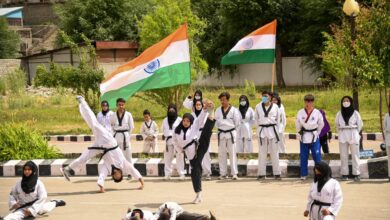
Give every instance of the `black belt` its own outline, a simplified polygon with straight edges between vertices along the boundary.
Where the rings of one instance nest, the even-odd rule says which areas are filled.
[[[219,146],[220,138],[220,134],[223,133],[230,133],[233,145],[235,142],[235,141],[233,137],[233,133],[232,132],[236,129],[234,128],[227,130],[218,129],[218,144]]]
[[[12,211],[13,213],[18,210],[21,209],[22,209],[29,206],[33,205],[37,200],[38,202],[38,199],[36,199],[32,201],[24,204],[22,205],[18,208]]]
[[[168,149],[168,144],[167,144],[169,139],[173,138],[171,137],[173,136],[168,136],[168,138],[167,136],[165,140],[166,142],[166,152],[170,151]]]
[[[89,150],[103,150],[103,152],[99,159],[99,162],[103,157],[104,155],[110,151],[114,150],[119,147],[118,146],[118,145],[116,146],[111,148],[97,147],[88,147]]]
[[[195,149],[196,147],[195,151],[195,155],[193,159],[195,159],[197,156],[197,149],[199,145],[199,143],[198,139],[193,139],[193,140],[183,147],[183,150],[187,149],[187,148],[193,144],[195,144]],[[186,157],[185,151],[184,153],[185,157]],[[185,160],[184,161],[185,163]]]
[[[186,149],[193,144],[195,144],[195,146],[198,146],[199,143],[197,139],[193,139],[193,140],[184,146],[183,149],[184,151]]]
[[[310,209],[310,213],[312,212],[312,208],[314,204],[315,205],[319,206],[318,213],[318,219],[320,219],[320,212],[323,206],[331,206],[331,203],[326,203],[316,200],[315,199],[311,205]]]
[[[116,132],[115,130],[114,137],[115,138],[117,133],[122,133],[123,135],[123,142],[124,146],[123,147],[125,151],[127,147],[126,144],[126,137],[124,133],[127,132],[129,132],[129,130],[117,130]]]
[[[276,137],[278,143],[280,141],[279,136],[276,130],[276,124],[263,124],[258,126],[262,127],[261,128],[260,132],[259,133],[260,143],[262,146],[261,134],[264,128],[273,127],[274,133],[275,133],[275,137]]]
[[[299,132],[301,136],[301,141],[303,138],[303,134],[306,132],[307,133],[311,132],[309,133],[312,133],[313,138],[312,139],[312,144],[313,144],[315,140],[315,136],[313,132],[318,130],[316,129],[318,128],[312,129],[307,129],[303,127],[302,127],[300,132]]]

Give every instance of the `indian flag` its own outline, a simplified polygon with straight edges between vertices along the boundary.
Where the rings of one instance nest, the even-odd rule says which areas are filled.
[[[187,24],[185,24],[161,41],[148,48],[140,55],[136,58],[126,63],[119,67],[114,71],[100,84],[101,100],[107,100],[111,105],[115,106],[115,100],[120,97],[126,99],[127,99],[137,92],[167,87],[182,84],[188,84],[191,82],[190,63],[189,46],[187,30]]]
[[[275,20],[269,23],[254,31],[245,37],[240,40],[229,52],[229,53],[224,56],[221,61],[222,65],[236,64],[259,63],[273,63],[275,55],[276,29],[277,21]]]

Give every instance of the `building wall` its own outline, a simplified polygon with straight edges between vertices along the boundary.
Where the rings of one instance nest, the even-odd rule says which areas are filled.
[[[21,64],[21,60],[19,59],[0,59],[0,76],[1,76],[16,69],[20,68]]]
[[[227,71],[220,76],[208,76],[200,78],[193,83],[197,86],[214,87],[226,86],[227,87],[245,86],[245,80],[253,81],[256,86],[266,86],[271,85],[272,77],[272,64],[246,64],[244,65],[239,65],[237,68],[237,73],[230,75]],[[318,84],[317,79],[320,73],[315,71],[306,65],[302,64],[304,57],[284,57],[282,61],[283,65],[283,75],[285,82],[287,86],[309,86]],[[276,79],[274,80],[275,84],[276,84]]]
[[[28,3],[25,5],[23,5],[23,9],[24,25],[37,25],[51,23],[56,24],[58,20],[58,18],[54,11],[54,4],[50,3]]]
[[[44,65],[49,68],[50,63],[53,62],[62,65],[69,65],[78,66],[80,61],[79,57],[76,55],[71,53],[70,49],[60,49],[62,50],[57,50],[38,55],[30,56],[23,58],[22,66],[24,70],[28,73],[29,83],[31,84],[34,77],[35,77],[37,69],[39,65]],[[98,59],[100,68],[104,70],[105,75],[109,74],[121,65],[135,57],[135,51],[132,49],[127,50],[121,49],[119,50],[113,49],[109,50],[101,50],[97,51]]]
[[[220,76],[209,76],[201,78],[194,82],[195,86],[206,87],[219,87],[221,86],[230,87],[245,86],[245,80],[253,81],[256,86],[267,86],[271,85],[272,73],[272,64],[246,64],[238,66],[237,73],[231,76],[229,73],[225,73]],[[310,86],[320,83],[316,80],[320,74],[307,66],[302,64],[304,57],[285,57],[283,60],[283,74],[285,82],[287,86]],[[35,76],[37,67],[42,64],[48,67],[51,61],[63,65],[72,65],[77,66],[79,63],[79,57],[71,53],[70,49],[63,49],[44,54],[27,57],[23,59],[23,68],[28,72],[30,83]],[[98,50],[99,64],[104,71],[105,75],[109,74],[121,65],[132,59],[135,55],[135,50],[120,50],[112,49],[110,50]]]

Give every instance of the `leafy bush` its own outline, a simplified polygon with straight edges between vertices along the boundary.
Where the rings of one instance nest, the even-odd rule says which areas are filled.
[[[0,126],[0,161],[5,161],[13,159],[29,160],[30,159],[44,159],[57,158],[59,154],[58,150],[54,148],[49,146],[47,140],[44,139],[41,133],[40,133],[35,130],[29,129],[26,124],[21,124],[7,123]]]

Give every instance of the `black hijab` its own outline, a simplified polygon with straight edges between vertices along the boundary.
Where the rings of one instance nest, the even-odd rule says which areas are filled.
[[[175,104],[169,104],[167,114],[168,124],[170,129],[172,129],[172,127],[178,116],[177,112],[177,108]],[[168,111],[171,109],[173,109],[176,111],[172,112]]]
[[[247,105],[243,106],[239,103],[239,110],[241,114],[243,120],[244,118],[245,120],[245,116],[248,109],[250,105],[249,102],[248,97],[244,95],[242,95],[239,97],[239,101],[240,103],[242,99],[243,100],[247,101],[246,102],[246,104]]]
[[[197,118],[201,112],[203,108],[203,102],[200,100],[195,100],[193,103],[194,112],[196,116]],[[200,110],[197,110],[196,107],[196,103],[199,102],[200,102],[202,107]]]
[[[200,100],[201,102],[203,97],[202,96],[202,91],[198,89],[199,90],[196,90],[194,94],[193,101],[195,104],[195,101]],[[195,99],[195,96],[198,94],[200,97],[200,99]]]
[[[315,175],[314,180],[314,182],[318,182],[317,185],[317,191],[320,192],[327,181],[331,179],[332,173],[331,169],[328,164],[323,161],[321,161],[316,163],[315,164],[314,169],[317,169],[322,174],[318,175]]]
[[[184,134],[183,139],[186,140],[186,133],[189,128],[190,128],[194,121],[194,119],[193,115],[189,113],[185,113],[183,116],[183,119],[179,126],[176,127],[175,132],[176,134],[180,134],[180,133],[183,129]],[[190,126],[186,128],[183,125],[183,121],[186,117],[190,122]]]
[[[104,104],[106,104],[108,108],[107,109],[105,112],[103,109],[102,107],[102,111],[101,111],[104,117],[109,111],[109,103],[105,100],[101,102],[101,106]]]
[[[277,105],[280,109],[281,105],[281,100],[280,96],[276,95],[272,98],[274,98],[278,101]]]
[[[348,96],[344,96],[341,100],[341,113],[346,125],[348,126],[350,117],[353,115],[354,111],[353,105],[353,101],[352,97]],[[351,103],[349,107],[347,108],[346,109],[343,105],[343,101],[345,98],[349,99],[350,103]]]
[[[27,194],[34,192],[36,184],[37,184],[38,176],[38,168],[34,162],[32,161],[28,161],[23,167],[23,174],[21,183],[21,187],[23,191]],[[24,175],[24,171],[25,167],[29,167],[32,171],[32,172],[30,176],[26,176]]]

